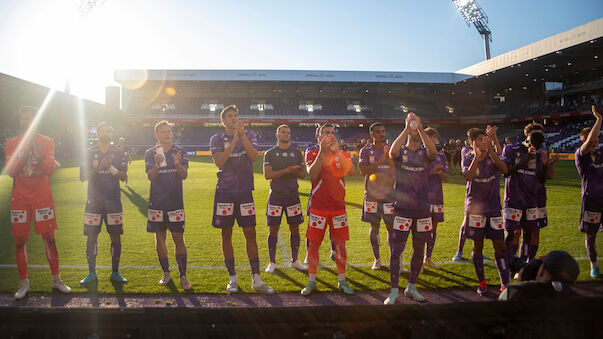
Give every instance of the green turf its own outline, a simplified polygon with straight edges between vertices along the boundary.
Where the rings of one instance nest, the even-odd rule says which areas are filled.
[[[216,268],[192,268],[188,274],[196,292],[211,293],[225,293],[227,274],[223,261],[220,244],[220,232],[211,226],[211,218],[216,177],[216,168],[207,157],[191,157],[189,176],[184,183],[184,197],[187,222],[185,237],[188,249],[189,266],[216,266]],[[146,232],[146,212],[149,187],[142,160],[135,160],[129,170],[130,190],[123,186],[124,229],[121,265],[155,267],[151,269],[121,269],[122,273],[130,282],[122,287],[112,285],[108,279],[110,269],[99,269],[98,291],[102,293],[169,293],[182,290],[178,284],[165,287],[158,286],[157,282],[161,276],[154,245],[154,236]],[[584,236],[578,229],[580,202],[579,180],[573,162],[562,161],[557,164],[557,179],[548,183],[549,226],[542,231],[539,255],[554,249],[564,249],[577,257],[585,257]],[[79,168],[65,162],[52,178],[52,184],[58,221],[57,241],[61,265],[86,265],[85,250],[86,239],[82,232],[86,190],[86,184],[79,181]],[[347,208],[351,240],[347,243],[348,264],[347,276],[352,287],[358,290],[383,290],[389,288],[389,272],[385,269],[373,271],[366,265],[373,262],[368,237],[368,225],[360,221],[363,190],[362,176],[358,175],[347,180]],[[266,207],[268,184],[261,173],[261,158],[256,163],[254,198],[257,212],[257,234],[263,280],[280,292],[298,292],[307,282],[306,274],[289,268],[277,270],[274,274],[263,273],[263,269],[268,262],[264,211]],[[451,176],[450,182],[444,185],[446,221],[438,226],[438,236],[433,256],[433,261],[449,261],[456,251],[459,226],[462,220],[465,182],[458,176]],[[441,288],[477,285],[472,264],[444,264],[440,270],[425,269],[418,282],[419,288]],[[1,228],[0,264],[15,264],[13,239],[10,233],[9,215],[11,179],[4,175],[0,180],[0,201],[4,207],[0,211]],[[236,264],[245,267],[237,269],[241,290],[250,292],[251,280],[242,232],[237,227],[233,236]],[[48,266],[28,269],[33,292],[50,292],[50,278]],[[33,227],[28,247],[28,259],[30,264],[46,265],[41,238],[33,233]],[[87,274],[87,269],[63,267],[61,273],[63,280],[77,292],[86,292],[77,282]],[[17,268],[0,268],[0,292],[14,292],[18,284]],[[336,269],[327,267],[318,270],[318,289],[323,291],[336,290]],[[110,265],[109,237],[104,231],[99,238],[97,265]],[[283,228],[276,257],[278,264],[282,264],[281,248],[289,250],[288,228]],[[494,263],[486,263],[486,275],[489,282],[495,284],[499,281]],[[389,261],[385,228],[381,228],[381,255],[385,264]],[[302,206],[306,205],[310,184],[307,179],[300,182]],[[321,263],[330,265],[328,240],[321,247]],[[588,280],[588,262],[583,260],[580,264],[581,268],[580,280]],[[410,240],[403,256],[404,263],[410,261],[411,247]],[[492,259],[493,255],[492,246],[486,242],[484,253]],[[175,265],[172,243],[168,242],[171,265]],[[472,244],[467,241],[464,258],[469,258]],[[403,274],[399,282],[402,287],[406,285],[408,276]],[[304,258],[303,235],[299,258]],[[177,268],[171,274],[177,278]],[[598,247],[603,248],[599,236]]]

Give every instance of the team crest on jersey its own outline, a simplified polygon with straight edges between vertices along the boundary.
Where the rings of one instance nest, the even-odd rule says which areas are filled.
[[[408,157],[405,153],[402,158],[402,159],[404,163],[408,162]]]
[[[35,219],[36,222],[41,221],[48,221],[53,219],[54,217],[54,210],[51,206],[47,208],[37,209],[35,211],[36,214]]]
[[[342,214],[344,215],[334,216],[333,219],[333,228],[336,229],[344,228],[348,226],[347,219],[347,214]]]
[[[370,155],[369,157],[369,161],[372,165],[374,163],[375,159],[373,155]]]
[[[225,149],[229,147],[231,143],[227,141],[224,142],[224,147]]]
[[[92,163],[92,164],[94,168],[98,168],[99,164],[99,163],[98,159],[94,159]]]

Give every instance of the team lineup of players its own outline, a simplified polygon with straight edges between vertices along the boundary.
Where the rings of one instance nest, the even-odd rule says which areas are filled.
[[[503,150],[498,140],[495,126],[468,129],[467,136],[470,144],[461,151],[461,171],[466,181],[465,214],[461,228],[458,253],[453,260],[460,259],[465,237],[473,240],[472,258],[478,281],[477,293],[483,294],[487,287],[483,263],[484,238],[492,240],[502,291],[510,282],[509,261],[517,252],[521,238],[520,256],[528,261],[536,257],[540,230],[547,225],[545,181],[553,178],[556,156],[551,156],[543,146],[545,139],[543,126],[532,122],[525,127],[525,141],[506,145]],[[403,294],[417,301],[425,300],[415,286],[424,265],[438,267],[431,260],[438,224],[444,221],[442,182],[448,180],[446,156],[437,150],[438,132],[432,128],[423,128],[421,118],[410,112],[405,120],[405,127],[391,145],[386,144],[385,126],[381,123],[373,123],[369,129],[373,142],[359,150],[359,169],[365,178],[362,220],[370,224],[369,240],[374,256],[373,270],[381,269],[379,229],[381,220],[385,223],[390,257],[391,292],[383,303],[394,304],[399,294],[400,258],[412,233],[412,254],[408,283]],[[265,271],[271,274],[277,266],[275,257],[279,230],[284,213],[290,232],[291,268],[308,271],[308,283],[300,292],[306,296],[315,289],[320,245],[328,228],[338,275],[338,288],[347,294],[355,293],[346,280],[346,241],[350,240],[345,197],[345,175],[354,175],[356,167],[350,155],[340,149],[333,125],[325,124],[316,129],[317,145],[306,149],[305,156],[291,145],[291,129],[285,124],[276,129],[277,145],[264,153],[264,178],[271,181],[267,209],[269,263]],[[37,234],[41,234],[52,275],[52,287],[68,294],[72,290],[61,281],[54,231],[57,227],[49,178],[55,170],[54,140],[37,133],[34,119],[37,113],[36,107],[22,107],[18,113],[23,134],[6,141],[7,172],[14,180],[11,203],[11,219],[20,283],[15,299],[23,298],[29,290],[26,247],[31,221]],[[212,225],[221,230],[221,246],[229,278],[227,292],[239,292],[232,240],[234,222],[242,228],[252,277],[252,289],[269,295],[276,292],[261,280],[255,217],[253,165],[258,156],[256,135],[239,120],[237,106],[224,107],[220,115],[225,131],[211,137],[210,147],[213,160],[218,169],[213,209]],[[188,176],[188,157],[186,151],[172,143],[173,135],[169,121],[160,121],[154,128],[157,145],[145,151],[145,166],[150,186],[147,231],[155,234],[158,260],[163,271],[159,284],[163,286],[172,280],[166,243],[168,228],[174,243],[181,287],[188,291],[193,287],[187,278],[187,248],[184,240],[185,220],[182,183]],[[123,148],[111,145],[113,130],[109,124],[101,123],[97,128],[98,144],[88,149],[80,168],[80,180],[89,182],[83,229],[87,239],[85,251],[90,273],[79,282],[85,285],[99,280],[96,271],[97,239],[104,222],[111,241],[112,272],[109,279],[117,283],[128,282],[119,272],[123,223],[119,181],[127,181],[129,155]],[[592,277],[599,278],[595,241],[596,234],[602,229],[603,195],[603,148],[598,147],[602,116],[593,106],[594,126],[580,131],[582,145],[576,152],[576,166],[582,179],[582,202],[580,229],[584,233]],[[297,259],[301,240],[299,226],[304,223],[297,181],[308,173],[311,183],[307,212],[306,246],[307,250],[306,266]],[[502,207],[499,191],[501,173],[505,178],[505,193]]]

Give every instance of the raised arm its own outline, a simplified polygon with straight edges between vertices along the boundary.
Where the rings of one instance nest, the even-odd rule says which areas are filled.
[[[593,147],[595,142],[600,131],[603,119],[602,114],[597,111],[594,105],[591,108],[592,112],[596,119],[595,123],[592,128],[586,140],[580,148],[582,154],[588,153],[591,148]]]

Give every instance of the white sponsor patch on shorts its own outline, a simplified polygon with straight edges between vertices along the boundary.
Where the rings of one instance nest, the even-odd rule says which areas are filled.
[[[249,203],[241,204],[240,206],[240,210],[241,216],[250,216],[255,215],[255,207],[253,202],[251,202]]]
[[[531,221],[539,219],[539,212],[538,208],[532,208],[526,210],[526,220]]]
[[[53,220],[55,216],[54,214],[54,210],[51,206],[46,208],[38,209],[35,210],[35,220],[36,222],[47,221]]]
[[[486,223],[486,217],[485,217],[481,215],[469,214],[469,216],[468,223],[470,227],[479,228],[484,228]]]
[[[163,211],[161,210],[148,209],[148,220],[154,222],[163,222]]]
[[[168,216],[168,221],[173,223],[174,222],[183,222],[185,219],[184,210],[182,209],[177,209],[179,210],[169,211],[167,212]]]
[[[444,206],[442,205],[436,205],[432,204],[431,207],[431,212],[434,213],[443,213],[444,211]]]
[[[365,201],[364,204],[364,209],[365,213],[377,213],[377,207],[378,203],[377,202],[369,201]]]
[[[543,208],[538,208],[538,219],[545,219],[547,216],[547,211],[546,207],[541,207]]]
[[[505,208],[504,211],[504,218],[508,220],[511,220],[519,222],[521,219],[523,211],[518,209],[510,208]]]
[[[394,214],[394,210],[393,203],[383,203],[383,210],[384,214],[385,214],[389,215]]]
[[[503,218],[501,217],[490,217],[490,227],[495,230],[503,230]]]
[[[399,216],[395,216],[393,226],[394,229],[401,231],[409,231],[412,224],[412,219],[406,218]]]
[[[290,217],[300,215],[302,214],[301,209],[301,205],[299,202],[298,204],[287,207],[286,212],[288,217]]]
[[[348,226],[347,219],[347,214],[342,214],[344,215],[334,216],[333,219],[333,228],[336,229],[344,228]]]
[[[14,223],[25,223],[27,219],[27,211],[25,210],[11,210],[11,222]]]
[[[586,211],[585,209],[583,216],[583,221],[589,223],[595,224],[599,224],[601,221],[601,217],[602,213],[600,212],[596,212]]]
[[[282,215],[282,206],[272,205],[268,204],[267,213],[268,216],[271,216],[278,217]]]
[[[233,215],[234,204],[232,203],[217,203],[216,214],[216,215],[221,216],[229,216]]]
[[[122,212],[118,212],[120,213],[111,213],[107,214],[107,219],[106,221],[107,225],[111,226],[115,225],[119,225],[123,223],[122,218],[123,220]]]
[[[84,224],[90,226],[99,226],[101,223],[102,222],[101,215],[99,214],[92,213],[86,212],[85,215]]]
[[[315,215],[311,213],[310,215],[309,222],[309,226],[319,229],[324,229],[325,227],[326,222],[326,218],[321,216]]]
[[[417,231],[420,232],[427,232],[432,230],[433,229],[432,218],[430,217],[427,218],[417,219]]]

